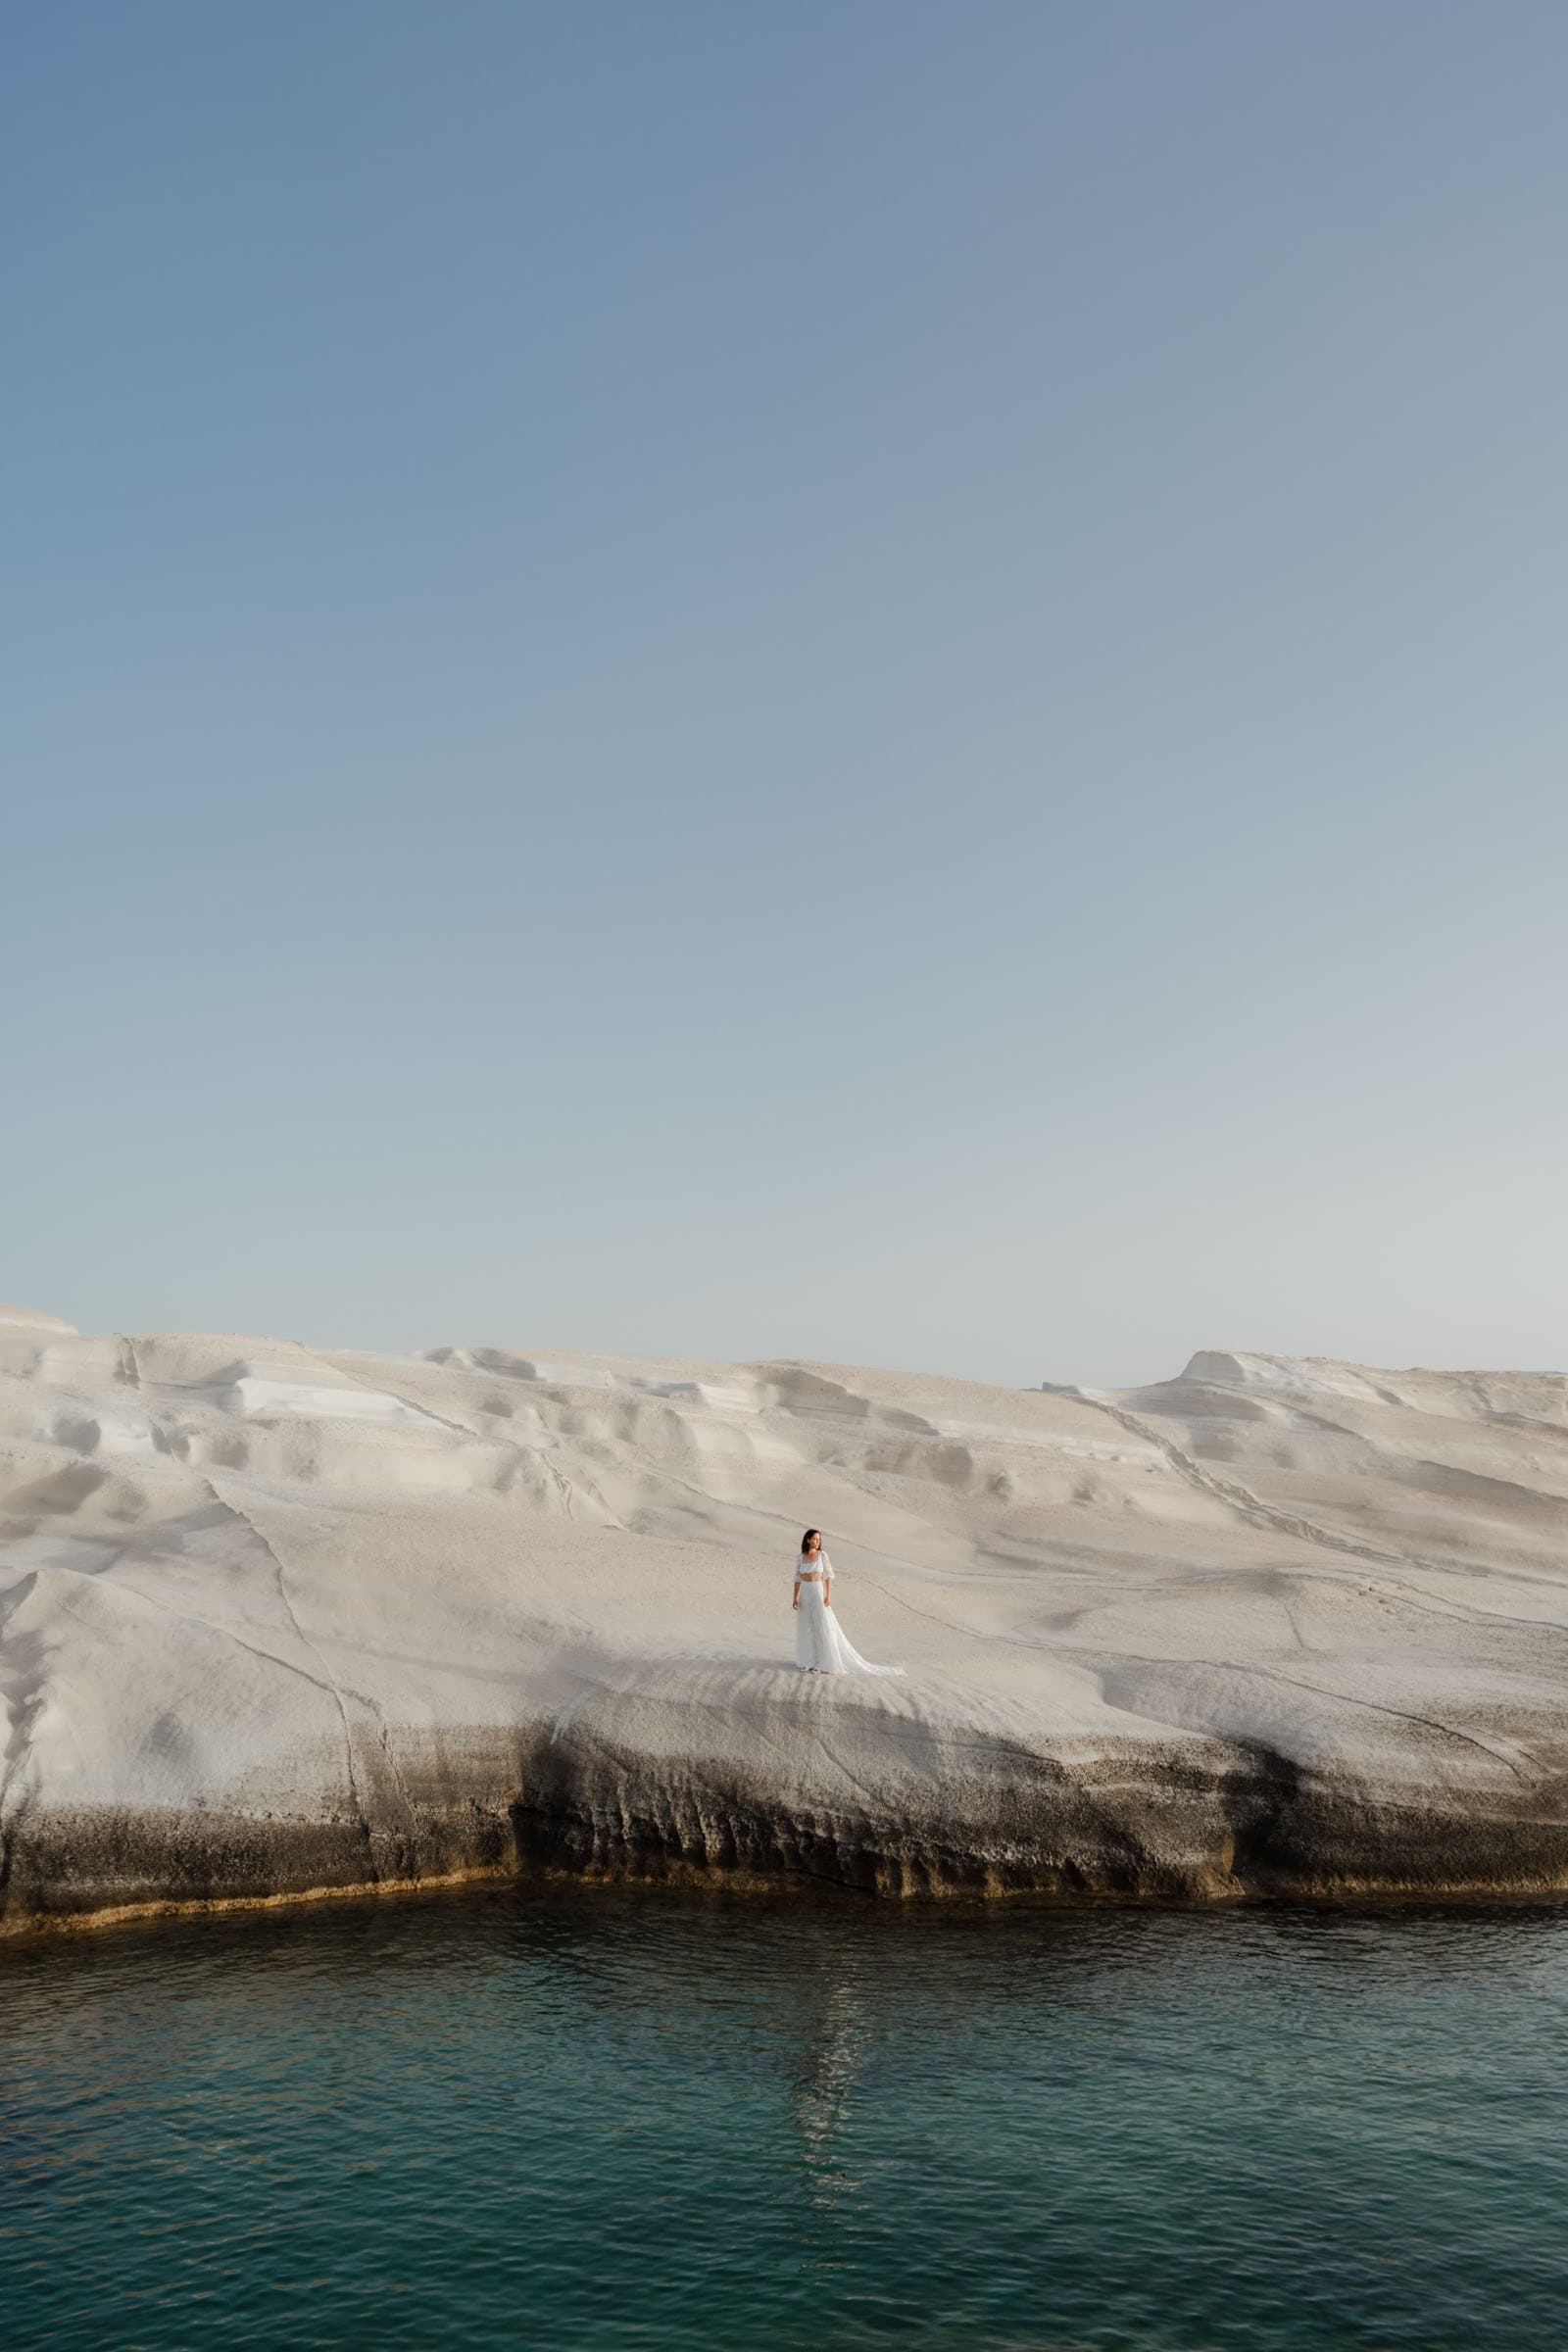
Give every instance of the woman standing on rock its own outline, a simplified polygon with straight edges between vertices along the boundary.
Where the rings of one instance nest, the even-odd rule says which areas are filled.
[[[834,1674],[862,1673],[878,1676],[901,1675],[902,1668],[873,1665],[861,1658],[843,1634],[831,1602],[833,1568],[823,1547],[820,1530],[807,1529],[797,1563],[792,1606],[796,1614],[796,1663],[802,1670]]]

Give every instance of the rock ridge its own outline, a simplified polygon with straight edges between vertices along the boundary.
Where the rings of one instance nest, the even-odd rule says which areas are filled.
[[[841,1887],[889,1896],[1222,1900],[1279,1896],[1539,1894],[1568,1889],[1568,1383],[1554,1373],[1403,1371],[1204,1348],[1175,1380],[1122,1392],[1062,1386],[1024,1391],[821,1363],[716,1364],[462,1346],[398,1356],[223,1335],[87,1336],[35,1316],[0,1325],[0,1933],[25,1933],[136,1908],[252,1902],[518,1871]],[[793,1670],[789,1594],[795,1541],[808,1522],[828,1529],[846,1628],[865,1655],[906,1668],[898,1682],[804,1678]]]

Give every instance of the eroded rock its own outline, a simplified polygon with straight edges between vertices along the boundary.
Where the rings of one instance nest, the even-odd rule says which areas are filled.
[[[0,1919],[11,1931],[131,1905],[250,1900],[520,1867],[659,1878],[711,1873],[899,1893],[1212,1898],[1294,1891],[1538,1891],[1568,1886],[1568,1390],[1558,1375],[1396,1371],[1218,1350],[1198,1353],[1179,1379],[1135,1392],[1007,1390],[833,1365],[699,1364],[452,1348],[401,1358],[201,1334],[83,1339],[37,1318],[0,1326]],[[897,1683],[797,1675],[788,1601],[795,1543],[806,1523],[826,1529],[847,1628],[863,1653],[906,1668]]]

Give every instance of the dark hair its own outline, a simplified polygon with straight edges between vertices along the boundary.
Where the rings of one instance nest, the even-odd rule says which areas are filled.
[[[820,1530],[813,1528],[808,1528],[802,1538],[801,1551],[804,1556],[813,1536],[820,1539]]]

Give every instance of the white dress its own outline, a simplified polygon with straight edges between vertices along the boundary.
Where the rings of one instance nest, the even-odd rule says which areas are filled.
[[[848,1641],[841,1628],[836,1607],[828,1608],[824,1603],[825,1581],[832,1578],[833,1570],[825,1552],[820,1552],[808,1569],[802,1554],[797,1557],[795,1573],[801,1580],[796,1617],[796,1662],[799,1668],[833,1674],[861,1673],[876,1676],[902,1675],[902,1667],[873,1665],[862,1658]]]

